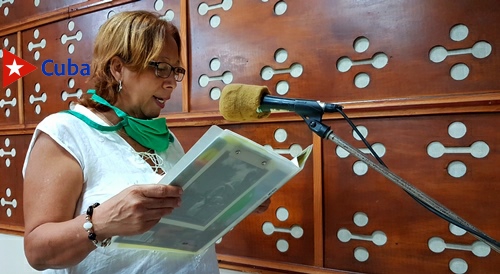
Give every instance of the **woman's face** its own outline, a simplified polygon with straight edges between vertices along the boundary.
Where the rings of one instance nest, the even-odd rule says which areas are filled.
[[[166,101],[170,99],[171,94],[176,87],[177,83],[174,78],[174,72],[172,72],[168,78],[162,78],[155,75],[155,67],[150,66],[141,72],[134,72],[125,67],[123,69],[122,86],[122,90],[119,95],[115,105],[131,116],[138,118],[154,118],[159,116],[161,111],[164,107]],[[178,47],[174,39],[169,36],[166,41],[160,55],[149,61],[166,62],[175,67],[180,66],[180,58],[178,54]]]

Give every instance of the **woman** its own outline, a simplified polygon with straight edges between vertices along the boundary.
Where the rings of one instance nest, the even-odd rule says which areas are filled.
[[[117,13],[102,25],[96,38],[92,63],[92,77],[96,90],[76,104],[70,112],[53,114],[46,118],[37,126],[27,154],[23,172],[24,177],[25,253],[29,263],[37,270],[49,269],[56,273],[219,273],[214,246],[198,255],[151,251],[105,248],[113,235],[136,235],[146,232],[158,222],[162,216],[170,213],[180,205],[182,190],[174,186],[155,184],[160,178],[184,153],[178,141],[169,133],[164,119],[157,118],[178,82],[182,80],[185,71],[181,66],[179,54],[181,45],[178,30],[170,23],[160,19],[157,15],[143,11]]]

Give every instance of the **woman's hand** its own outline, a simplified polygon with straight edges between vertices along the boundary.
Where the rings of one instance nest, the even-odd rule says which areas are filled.
[[[140,234],[145,232],[152,228],[164,216],[172,213],[174,209],[180,206],[181,202],[182,189],[180,187],[160,184],[153,184],[149,185],[135,185],[126,189],[94,209],[94,214],[92,218],[94,226],[94,231],[100,240],[116,235],[125,236]]]

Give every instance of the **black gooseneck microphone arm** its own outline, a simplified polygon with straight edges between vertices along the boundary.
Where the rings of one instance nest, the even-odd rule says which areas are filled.
[[[325,109],[316,107],[313,103],[312,105],[305,105],[295,109],[294,111],[301,116],[311,130],[323,139],[327,139],[333,142],[396,184],[404,190],[411,197],[424,207],[441,218],[465,230],[489,246],[500,254],[500,243],[469,223],[465,220],[435,200],[388,169],[386,165],[377,154],[352,122],[343,111],[340,105],[331,105],[336,107],[331,112],[335,111],[340,113],[358,135],[376,159],[378,163],[365,156],[365,154],[340,138],[334,134],[330,127],[322,123],[322,119]]]

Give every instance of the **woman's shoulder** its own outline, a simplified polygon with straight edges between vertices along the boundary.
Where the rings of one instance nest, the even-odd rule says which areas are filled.
[[[77,104],[71,106],[69,110],[63,110],[49,115],[42,120],[37,126],[65,127],[69,126],[74,128],[74,126],[79,127],[81,122],[81,119],[77,117],[74,113],[82,115],[89,118],[89,119],[97,122],[102,124],[102,120],[89,109],[87,107]]]
[[[37,125],[36,130],[37,132],[40,131],[44,132],[53,138],[57,136],[60,138],[72,136],[85,135],[88,126],[80,119],[74,115],[65,111],[61,111],[56,113],[51,114],[46,117]],[[93,113],[88,109],[80,105],[78,105],[70,110],[86,115],[87,112]]]
[[[49,115],[42,120],[37,126],[37,128],[56,128],[61,127],[66,125],[70,125],[74,124],[74,120],[77,118],[71,115],[64,112],[58,112]]]

